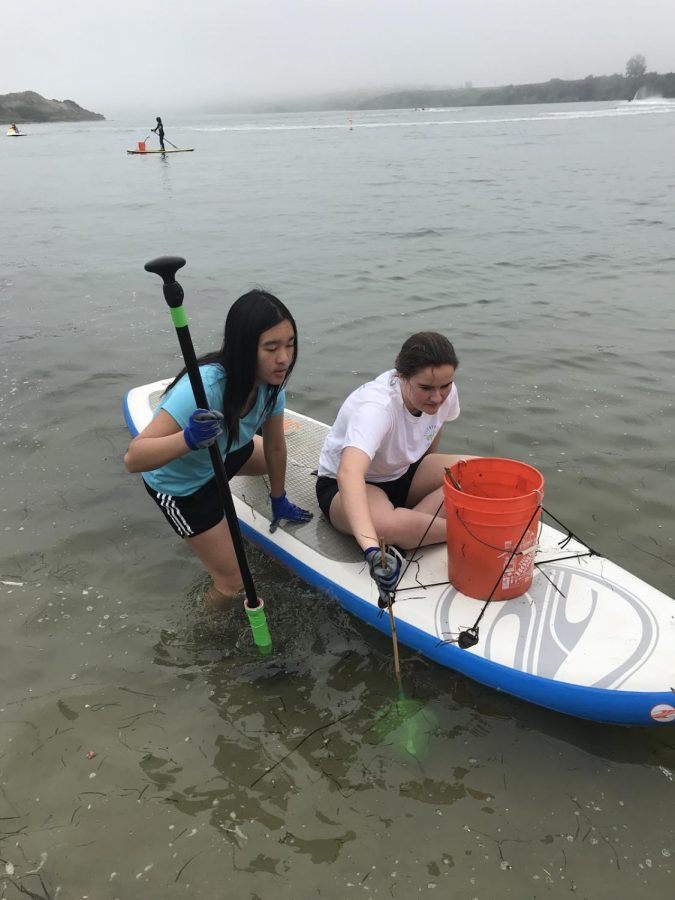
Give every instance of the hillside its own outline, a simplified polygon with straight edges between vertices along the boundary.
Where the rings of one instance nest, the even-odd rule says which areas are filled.
[[[675,98],[675,73],[645,72],[636,77],[618,74],[596,76],[590,75],[582,79],[573,80],[551,79],[547,82],[486,87],[467,86],[452,88],[399,88],[377,93],[371,90],[345,91],[329,95],[305,97],[255,104],[254,111],[277,112],[289,112],[315,110],[356,110],[488,106],[582,102],[630,101],[638,95],[641,100],[647,97]],[[217,112],[226,111],[222,105],[210,111]],[[230,110],[251,109],[250,105]]]
[[[64,122],[89,121],[103,120],[106,118],[101,114],[84,109],[72,100],[59,101],[54,99],[49,100],[32,91],[25,91],[0,95],[0,121],[11,123]]]
[[[510,85],[484,88],[472,87],[449,89],[413,89],[382,94],[360,102],[356,107],[362,109],[486,106],[567,102],[631,101],[639,89],[646,96],[675,97],[675,73],[646,73],[639,77],[628,77],[618,74],[607,76],[591,76],[577,80],[552,79],[545,83]]]

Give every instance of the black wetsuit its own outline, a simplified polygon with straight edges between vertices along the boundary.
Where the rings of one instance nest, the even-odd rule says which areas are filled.
[[[158,123],[156,127],[151,132],[157,133],[160,144],[161,150],[163,151],[165,150],[164,141],[164,132],[163,125],[160,118],[158,119]]]

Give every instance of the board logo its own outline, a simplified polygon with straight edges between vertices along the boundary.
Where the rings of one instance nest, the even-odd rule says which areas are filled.
[[[658,626],[653,614],[641,599],[622,586],[605,581],[600,574],[552,563],[545,566],[546,585],[541,584],[536,595],[526,594],[530,602],[515,604],[508,602],[498,605],[491,623],[483,628],[483,654],[485,658],[509,665],[523,672],[564,682],[575,681],[575,673],[584,672],[578,683],[591,688],[617,690],[645,665],[653,653],[658,633]],[[632,638],[615,651],[602,654],[597,653],[598,640],[617,615],[617,608],[621,609],[622,621],[631,623],[627,630]],[[660,723],[675,722],[675,699],[672,704],[655,704],[650,710],[652,718]],[[523,558],[531,558],[532,554],[526,553]]]
[[[675,721],[675,707],[669,704],[656,704],[650,711],[651,718],[658,722],[665,723]]]

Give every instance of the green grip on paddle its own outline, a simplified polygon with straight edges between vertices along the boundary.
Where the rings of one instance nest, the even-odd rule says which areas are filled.
[[[171,316],[173,323],[176,328],[187,327],[187,317],[183,305],[170,309]]]
[[[247,600],[244,607],[249,620],[253,636],[254,642],[262,654],[267,655],[272,652],[272,641],[266,619],[263,600],[259,600],[259,605],[255,608],[250,608]]]

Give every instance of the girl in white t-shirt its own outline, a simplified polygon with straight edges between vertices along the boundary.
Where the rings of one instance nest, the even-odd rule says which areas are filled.
[[[454,381],[458,360],[452,345],[443,335],[435,332],[419,332],[407,339],[399,352],[394,368],[354,391],[344,402],[321,450],[316,489],[319,505],[334,527],[341,532],[353,535],[372,565],[379,539],[405,549],[446,541],[446,528],[442,488],[445,468],[468,456],[445,455],[437,452],[444,423],[456,419],[460,411],[457,390]]]

